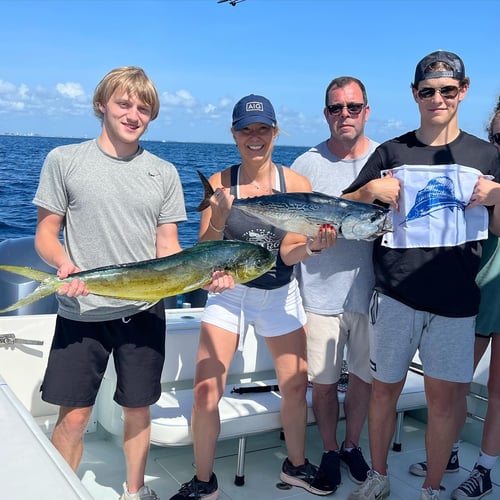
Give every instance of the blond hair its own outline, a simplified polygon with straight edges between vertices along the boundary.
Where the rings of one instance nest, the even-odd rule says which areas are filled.
[[[160,105],[159,98],[157,90],[153,82],[146,74],[142,68],[131,66],[124,66],[112,70],[100,81],[95,90],[93,98],[93,104],[94,114],[102,121],[104,116],[98,105],[105,105],[114,93],[118,90],[124,91],[130,95],[134,95],[146,104],[151,107],[151,122],[158,117]]]

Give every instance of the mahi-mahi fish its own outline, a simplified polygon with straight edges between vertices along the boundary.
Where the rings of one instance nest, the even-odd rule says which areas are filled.
[[[71,274],[66,278],[60,279],[55,275],[26,267],[7,265],[0,265],[1,270],[24,276],[41,283],[36,289],[25,297],[6,308],[0,309],[0,313],[8,312],[30,304],[55,292],[76,277],[84,281],[89,292],[95,295],[154,303],[163,298],[193,291],[211,283],[213,271],[222,270],[233,276],[235,283],[245,283],[259,277],[270,269],[275,264],[275,258],[272,253],[259,245],[237,240],[201,242],[176,254],[161,258],[146,260],[140,262],[106,266]]]
[[[389,209],[375,204],[354,201],[317,192],[291,192],[283,193],[275,192],[275,194],[234,200],[232,207],[238,209],[286,231],[300,234],[310,237],[315,236],[322,225],[327,224],[332,225],[338,234],[346,239],[371,241],[393,229]],[[197,170],[204,188],[204,197],[196,211],[201,211],[209,206],[209,198],[213,195],[214,191],[208,180],[201,172]]]

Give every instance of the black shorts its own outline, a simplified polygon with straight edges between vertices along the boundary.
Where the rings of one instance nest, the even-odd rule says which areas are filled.
[[[98,390],[105,372],[109,356],[112,351],[117,375],[117,383],[114,399],[120,406],[132,408],[141,408],[155,403],[161,395],[161,374],[165,357],[165,312],[162,300],[149,309],[126,318],[100,322],[88,322],[74,321],[57,316],[55,331],[44,379],[41,388],[43,400],[53,404],[69,407],[85,407],[94,405]]]

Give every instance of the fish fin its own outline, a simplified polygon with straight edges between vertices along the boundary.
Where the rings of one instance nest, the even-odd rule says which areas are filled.
[[[62,284],[54,279],[41,284],[35,289],[35,290],[20,300],[9,306],[3,309],[0,309],[0,313],[3,313],[15,310],[39,300],[48,296],[55,292]]]
[[[55,275],[42,271],[37,270],[27,267],[4,265],[0,265],[0,270],[23,276],[41,283],[35,290],[20,300],[4,309],[0,309],[0,313],[8,312],[30,304],[47,296],[53,293],[62,285],[61,281],[57,279]]]
[[[6,271],[11,273],[20,275],[31,279],[36,281],[41,282],[49,278],[55,276],[51,274],[43,271],[36,270],[28,267],[15,266],[7,265],[0,265],[0,270]]]
[[[209,198],[214,194],[214,190],[210,184],[208,180],[200,170],[196,170],[199,176],[202,183],[204,189],[204,193],[203,198],[199,205],[196,209],[197,212],[200,212],[208,208],[209,204]]]

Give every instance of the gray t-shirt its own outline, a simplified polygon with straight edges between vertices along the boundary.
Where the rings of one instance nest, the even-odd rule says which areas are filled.
[[[326,249],[319,255],[311,257],[295,266],[305,310],[313,313],[327,315],[339,314],[345,311],[367,314],[374,281],[372,258],[373,242],[349,240],[339,237],[335,245]],[[325,141],[305,152],[294,161],[290,167],[308,178],[311,182],[313,191],[321,192],[331,196],[340,196],[345,188],[350,185],[379,143],[370,140],[368,151],[360,158],[343,160],[331,153]]]
[[[141,148],[135,156],[119,159],[108,155],[99,148],[96,139],[81,143],[55,148],[46,157],[33,203],[51,212],[65,217],[64,232],[64,241],[67,253],[73,262],[83,270],[109,265],[141,261],[156,258],[156,230],[158,225],[165,223],[174,223],[186,220],[182,187],[177,171],[173,165]],[[114,299],[90,295],[76,299],[58,295],[59,314],[66,318],[79,321],[104,321],[129,316],[149,307],[149,303]]]

